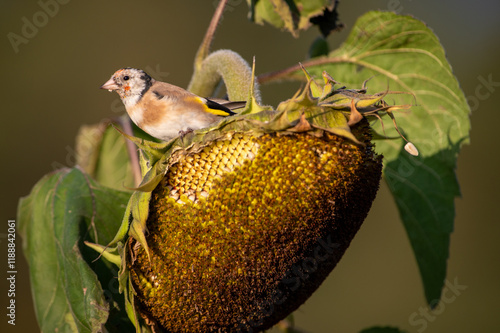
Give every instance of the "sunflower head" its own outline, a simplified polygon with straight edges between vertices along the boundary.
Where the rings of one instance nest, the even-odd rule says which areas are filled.
[[[300,306],[319,286],[337,264],[367,215],[378,189],[381,176],[382,156],[375,154],[370,128],[366,116],[377,115],[390,107],[382,100],[386,93],[367,95],[365,86],[360,89],[335,88],[336,82],[325,72],[323,87],[309,77],[306,86],[276,108],[262,107],[251,96],[244,111],[212,127],[164,144],[155,144],[132,138],[141,149],[144,180],[130,200],[121,230],[114,241],[121,250],[121,286],[127,293],[128,312],[137,327],[144,325],[172,332],[213,332],[258,331],[270,328]]]

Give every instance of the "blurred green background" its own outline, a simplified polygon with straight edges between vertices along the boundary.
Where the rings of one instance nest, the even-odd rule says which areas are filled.
[[[472,145],[464,147],[458,161],[457,171],[463,197],[456,200],[456,224],[452,238],[447,281],[467,287],[452,300],[439,306],[436,312],[427,314],[427,319],[411,323],[412,315],[422,320],[426,304],[418,271],[408,240],[387,187],[383,184],[369,216],[341,262],[321,287],[296,313],[296,325],[308,332],[356,332],[373,325],[394,325],[411,332],[500,332],[500,237],[500,220],[497,215],[500,159],[493,149],[500,119],[500,66],[499,61],[500,5],[498,1],[365,0],[342,2],[339,7],[340,17],[346,28],[328,38],[332,50],[344,40],[357,17],[369,10],[378,9],[413,15],[427,23],[439,37],[447,53],[448,58],[472,108]],[[118,96],[98,89],[116,69],[127,66],[145,69],[157,78],[185,87],[191,77],[193,58],[218,1],[63,1],[55,14],[44,23],[40,3],[35,1],[0,0],[1,52],[1,96],[3,101],[0,140],[2,146],[0,246],[2,276],[0,294],[0,332],[38,332],[30,292],[28,270],[21,252],[21,238],[17,240],[17,283],[16,294],[17,314],[15,327],[7,324],[6,244],[7,220],[15,218],[18,198],[28,194],[34,184],[45,174],[63,165],[72,165],[75,159],[73,148],[75,135],[82,124],[91,124],[123,112]],[[268,26],[256,26],[247,20],[248,8],[244,0],[230,0],[212,49],[229,48],[238,52],[249,61],[256,55],[257,73],[281,69],[303,60],[311,43],[320,33],[315,29],[301,33],[299,40]],[[274,105],[295,93],[298,83],[262,86],[263,102]],[[37,19],[40,27],[15,51],[7,36],[11,32],[21,35],[24,21]],[[482,81],[489,78],[497,84],[485,87]],[[447,297],[453,296],[452,289],[447,289]]]

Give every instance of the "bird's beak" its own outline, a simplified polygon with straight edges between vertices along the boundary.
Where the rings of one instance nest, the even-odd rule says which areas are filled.
[[[115,83],[113,79],[111,78],[100,87],[100,89],[105,89],[111,92],[111,91],[119,89],[119,86]]]

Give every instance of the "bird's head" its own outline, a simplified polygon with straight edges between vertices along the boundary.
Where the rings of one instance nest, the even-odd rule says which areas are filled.
[[[103,84],[100,88],[105,89],[110,91],[115,91],[119,94],[122,99],[133,96],[142,96],[150,87],[154,81],[147,73],[142,70],[133,68],[124,68],[115,72],[109,80]]]

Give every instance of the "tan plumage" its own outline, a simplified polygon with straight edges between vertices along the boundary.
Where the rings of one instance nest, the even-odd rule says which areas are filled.
[[[230,110],[243,107],[246,102],[232,102],[220,100],[216,101],[200,97],[177,86],[155,80],[142,70],[131,68],[125,68],[117,71],[101,88],[117,92],[120,96],[128,114],[135,124],[149,134],[159,139],[167,141],[179,135],[183,135],[188,132],[209,126],[225,117],[236,114]]]

